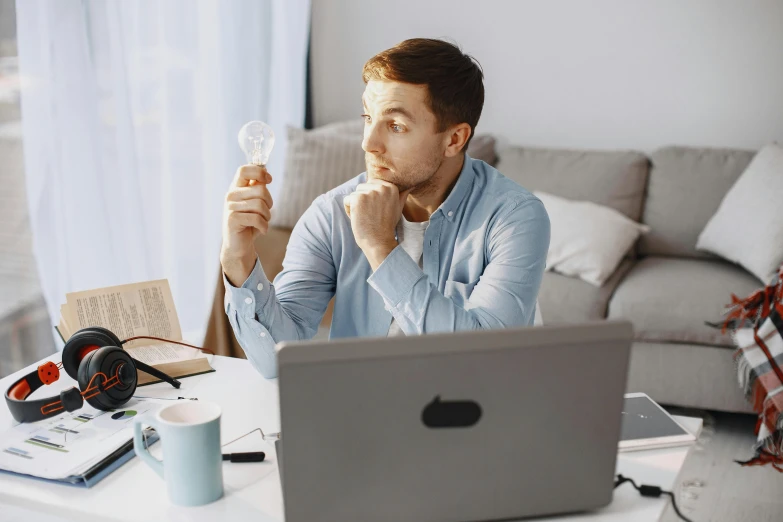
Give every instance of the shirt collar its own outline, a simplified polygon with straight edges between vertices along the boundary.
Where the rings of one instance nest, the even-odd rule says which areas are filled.
[[[444,217],[452,222],[457,218],[457,210],[463,200],[471,188],[474,181],[473,160],[465,153],[463,166],[455,185],[445,200],[437,210],[441,211]]]

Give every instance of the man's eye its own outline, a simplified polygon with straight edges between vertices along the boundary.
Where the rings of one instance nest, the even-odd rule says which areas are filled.
[[[402,132],[404,131],[404,127],[398,124],[393,124],[392,123],[391,128],[393,131],[394,132]]]
[[[365,121],[366,123],[370,123],[371,121],[371,119],[369,115],[367,114],[362,114],[361,116]]]

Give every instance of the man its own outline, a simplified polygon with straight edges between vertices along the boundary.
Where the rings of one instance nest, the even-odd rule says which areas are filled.
[[[452,44],[438,40],[412,38],[375,56],[364,65],[363,76],[366,86],[362,98],[365,124],[363,142],[367,172],[317,198],[295,226],[288,244],[282,272],[269,284],[254,250],[253,239],[256,234],[266,234],[273,201],[264,185],[272,180],[264,168],[248,165],[239,168],[225,202],[221,259],[226,290],[226,312],[238,340],[253,365],[268,379],[277,375],[275,342],[308,339],[314,335],[332,296],[336,299],[329,337],[405,335],[532,325],[549,243],[549,219],[541,201],[485,163],[464,154],[481,114],[484,97],[483,74],[477,63]]]

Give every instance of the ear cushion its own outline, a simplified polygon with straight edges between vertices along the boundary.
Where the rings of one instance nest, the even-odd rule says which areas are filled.
[[[135,392],[137,384],[137,373],[132,359],[128,353],[118,347],[108,346],[88,353],[80,363],[77,374],[77,378],[81,391],[86,390],[93,376],[101,371],[109,379],[113,377],[122,365],[129,365],[133,368],[132,377],[129,381],[123,381],[90,398],[86,399],[87,403],[97,409],[108,410],[119,408],[129,400]],[[93,382],[94,387],[104,382],[104,378],[98,375]]]
[[[73,334],[64,347],[62,353],[62,358],[63,368],[74,380],[78,380],[78,370],[80,365],[81,359],[85,357],[83,353],[84,348],[90,346],[96,346],[100,347],[111,346],[121,347],[121,342],[115,334],[106,328],[98,327],[89,327],[80,330]]]

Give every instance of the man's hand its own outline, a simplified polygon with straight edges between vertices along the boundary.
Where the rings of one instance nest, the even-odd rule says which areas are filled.
[[[378,179],[374,179],[358,185],[355,192],[345,197],[344,202],[345,210],[351,221],[351,225],[355,240],[364,253],[374,271],[398,244],[395,238],[395,228],[401,216],[403,207],[410,190],[401,194],[394,184]]]
[[[239,168],[225,197],[222,232],[221,265],[226,276],[231,284],[238,287],[246,280],[255,265],[256,257],[254,246],[254,240],[257,235],[267,234],[273,201],[266,186],[273,179],[263,166],[245,165]]]

